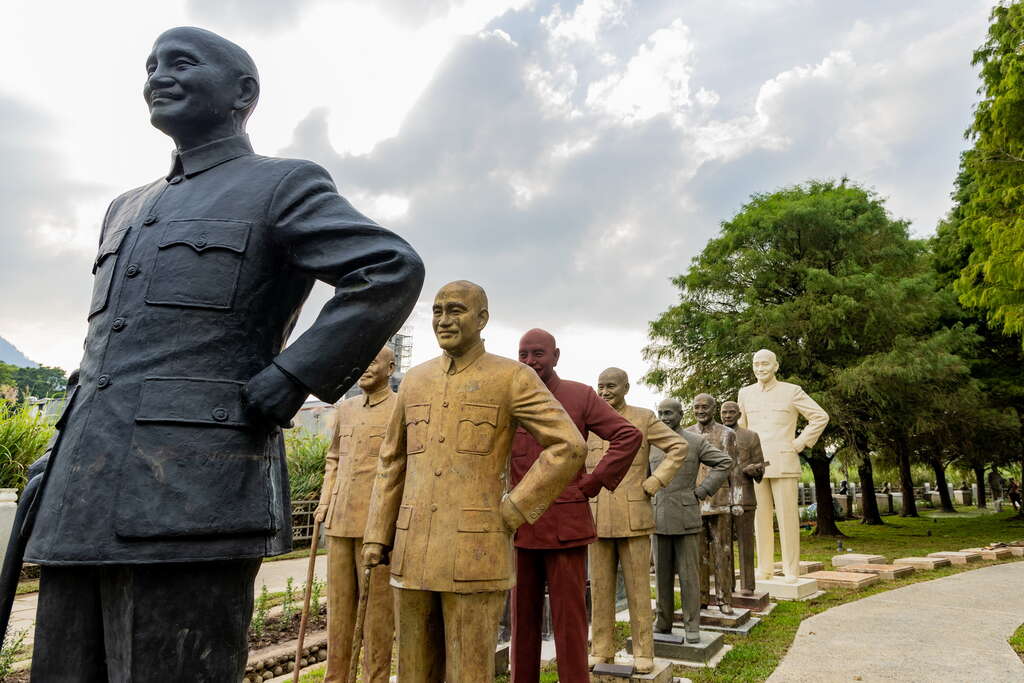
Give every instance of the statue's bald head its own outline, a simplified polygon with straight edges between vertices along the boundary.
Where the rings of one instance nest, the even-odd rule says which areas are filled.
[[[558,362],[561,351],[557,348],[555,338],[550,333],[542,329],[534,328],[525,333],[520,339],[518,353],[519,360],[532,368],[546,385],[552,382],[557,376],[554,369]]]
[[[666,398],[659,403],[657,409],[659,419],[670,428],[674,430],[679,426],[683,415],[683,409],[680,401],[674,398]]]
[[[379,352],[360,377],[357,384],[362,391],[367,394],[372,394],[388,386],[391,377],[395,370],[395,354],[391,346],[385,345]]]
[[[714,412],[717,402],[715,398],[709,394],[705,393],[701,393],[694,397],[692,407],[694,415],[700,424],[705,425],[709,424],[714,418]]]
[[[627,373],[619,368],[613,367],[609,367],[600,373],[598,380],[598,385],[597,389],[599,396],[605,400],[614,408],[621,410],[625,405],[625,397],[629,390],[629,385]]]
[[[432,309],[432,325],[439,344],[450,356],[457,357],[479,344],[481,340],[480,334],[489,320],[488,301],[485,291],[477,284],[464,280],[457,280],[444,285],[436,294]]]
[[[754,354],[752,362],[753,371],[759,383],[765,384],[771,381],[774,377],[779,367],[779,365],[776,354],[770,350],[766,349],[761,349]]]
[[[741,414],[741,410],[738,403],[730,400],[722,403],[720,407],[720,415],[723,424],[731,428],[737,426]]]

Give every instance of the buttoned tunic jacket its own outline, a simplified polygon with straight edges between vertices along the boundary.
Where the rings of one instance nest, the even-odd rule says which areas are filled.
[[[592,432],[610,444],[605,454],[589,473],[582,468],[548,510],[535,523],[519,527],[515,537],[515,547],[530,549],[560,549],[589,544],[596,539],[596,528],[588,500],[602,488],[614,490],[624,478],[643,439],[642,434],[586,384],[562,379],[555,374],[546,385],[573,420],[584,439]],[[511,481],[514,486],[525,476],[542,451],[542,446],[522,427],[518,427],[512,444]]]
[[[801,472],[799,452],[814,445],[828,424],[828,414],[797,385],[773,379],[764,385],[757,383],[740,388],[737,400],[741,410],[739,425],[757,432],[761,443],[764,459],[770,462],[766,467],[765,478],[799,477]],[[800,435],[794,438],[798,419],[801,415],[808,421]]]
[[[687,458],[687,441],[658,419],[652,410],[626,405],[619,412],[642,433],[643,439],[624,479],[614,491],[603,489],[591,501],[599,538],[620,538],[646,535],[653,533],[655,525],[651,498],[643,489],[643,483],[649,474],[655,476],[664,487],[668,484]],[[594,433],[588,438],[587,472],[597,467],[608,450],[609,444]],[[649,461],[651,445],[657,446],[666,454],[658,467],[652,468]]]
[[[738,454],[738,460],[734,463],[731,476],[734,500],[734,504],[742,506],[746,510],[756,509],[756,500],[754,488],[754,482],[760,482],[763,476],[751,477],[743,472],[744,467],[754,464],[764,464],[764,458],[758,434],[752,430],[737,426],[733,428],[736,436],[736,443]]]
[[[51,565],[170,562],[257,557],[285,553],[290,547],[290,503],[281,431],[247,415],[240,391],[247,381],[272,363],[307,390],[329,403],[338,400],[411,311],[422,285],[423,264],[407,242],[360,214],[337,192],[327,172],[312,162],[255,156],[245,136],[235,136],[176,154],[171,175],[115,198],[103,220],[79,383],[65,410],[59,444],[50,459],[36,522],[24,558]],[[282,351],[306,297],[317,278],[334,286],[334,294],[311,327]]]
[[[688,444],[688,455],[682,466],[664,489],[658,491],[654,497],[655,533],[663,535],[681,535],[701,533],[702,525],[699,498],[707,498],[714,495],[728,479],[732,459],[700,434],[679,427],[676,431]],[[652,467],[657,467],[664,461],[665,453],[656,447],[652,447],[650,457]],[[699,486],[702,490],[699,497],[696,491]]]
[[[585,459],[585,442],[569,416],[532,369],[517,361],[486,353],[482,343],[456,358],[445,355],[412,368],[403,379],[381,451],[379,470],[373,490],[364,541],[391,547],[390,567],[393,585],[399,588],[461,593],[507,590],[514,584],[513,535],[504,524],[499,509],[507,488],[511,444],[517,426],[523,426],[544,448],[534,463],[507,497],[529,524],[535,522],[575,476]]]
[[[706,426],[696,423],[688,427],[687,431],[700,434],[706,438],[711,444],[728,455],[733,463],[737,462],[739,457],[735,434],[733,430],[713,420]],[[736,504],[731,477],[727,477],[723,485],[718,488],[715,494],[702,501],[701,508],[703,514],[721,514],[730,512],[730,506]],[[701,481],[708,475],[708,466],[701,465],[699,475]]]
[[[335,424],[332,441],[326,456],[325,474],[321,492],[320,504],[328,506],[324,525],[326,535],[337,537],[362,538],[365,529],[370,498],[377,471],[380,451],[395,402],[395,392],[387,386],[372,394],[356,396],[343,401],[335,410]]]

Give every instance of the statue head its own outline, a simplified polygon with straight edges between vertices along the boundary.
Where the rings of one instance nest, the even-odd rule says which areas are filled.
[[[259,80],[254,62],[245,50],[215,33],[194,27],[179,27],[168,30],[158,37],[146,62],[147,77],[143,89],[143,94],[149,109],[152,125],[172,138],[179,149],[189,149],[221,138],[243,133],[248,118],[255,106],[259,95]]]
[[[545,385],[556,376],[554,370],[560,356],[560,351],[556,346],[556,339],[545,330],[534,328],[525,333],[519,341],[519,361],[533,368]]]
[[[598,395],[616,409],[620,409],[625,406],[625,397],[629,389],[628,377],[625,371],[618,368],[611,367],[606,369],[599,374],[597,391]]]
[[[709,394],[701,393],[696,396],[693,400],[692,407],[693,413],[699,424],[703,425],[707,425],[713,422],[717,402],[715,398]]]
[[[775,353],[766,349],[761,349],[754,354],[752,364],[754,374],[758,382],[764,384],[770,382],[774,377],[779,368],[779,364]]]
[[[723,424],[733,429],[738,423],[741,413],[740,407],[738,403],[734,401],[726,401],[721,404],[720,413],[721,419]]]
[[[391,377],[395,369],[395,355],[393,349],[389,346],[384,346],[357,381],[359,388],[366,394],[372,394],[388,386]]]
[[[682,419],[683,412],[681,403],[676,399],[672,398],[668,398],[661,401],[658,405],[657,410],[659,419],[670,428],[674,430],[677,429]]]
[[[456,357],[460,356],[481,342],[481,333],[489,319],[487,295],[480,286],[468,281],[461,280],[446,284],[436,294],[432,309],[432,326],[440,347],[451,356]]]

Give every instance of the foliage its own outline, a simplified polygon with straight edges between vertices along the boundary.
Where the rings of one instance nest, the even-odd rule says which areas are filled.
[[[24,400],[31,396],[37,398],[62,396],[65,390],[67,379],[63,370],[59,368],[43,366],[33,368],[29,367],[22,367],[0,362],[0,386],[14,387],[17,391],[17,400]]]
[[[254,613],[250,623],[250,632],[258,639],[263,637],[265,630],[270,607],[269,602],[269,592],[265,583],[261,588],[260,594],[256,601]]]
[[[293,428],[286,433],[285,441],[292,500],[315,500],[319,495],[323,480],[327,450],[329,445],[328,439],[318,433],[306,431],[301,428]]]
[[[1024,52],[1020,48],[1024,35],[1024,6],[1016,2],[1002,2],[992,9],[987,40],[973,54],[972,64],[980,67],[981,97],[967,134],[975,146],[963,157],[962,166],[971,179],[970,190],[962,205],[961,233],[972,248],[967,264],[961,271],[957,286],[962,302],[985,312],[992,325],[1008,334],[1020,335],[1024,330],[1024,86]]]
[[[26,629],[14,632],[8,631],[0,648],[0,681],[5,680],[7,676],[12,673],[13,665],[17,660],[23,649],[28,630]]]
[[[0,488],[12,488],[23,489],[27,482],[27,468],[37,459],[42,456],[53,433],[53,427],[41,416],[32,414],[27,403],[15,405],[0,401]]]
[[[288,577],[286,583],[286,587],[284,595],[284,599],[282,605],[282,620],[287,623],[291,621],[296,612],[295,598],[294,581],[293,577]]]

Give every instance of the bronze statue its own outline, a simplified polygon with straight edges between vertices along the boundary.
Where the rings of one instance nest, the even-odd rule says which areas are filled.
[[[536,522],[582,467],[587,447],[575,425],[532,368],[513,360],[486,353],[480,335],[489,318],[486,293],[474,283],[459,281],[442,286],[433,303],[433,328],[443,355],[411,369],[403,380],[383,445],[364,538],[363,557],[365,566],[378,566],[386,549],[390,549],[391,584],[397,589],[399,657],[398,676],[401,683],[445,681],[452,683],[493,681],[496,640],[506,592],[514,583],[512,535],[521,524]],[[511,444],[517,426],[523,427],[544,449],[517,485],[506,493]]]
[[[756,432],[739,426],[738,422],[741,414],[739,404],[733,401],[725,401],[720,408],[720,415],[725,426],[732,429],[735,433],[738,457],[731,471],[733,497],[733,505],[738,505],[742,510],[742,514],[732,517],[732,537],[736,540],[739,552],[740,578],[741,592],[752,596],[755,590],[754,537],[754,518],[756,507],[754,484],[763,478],[766,464],[764,460],[759,438]]]
[[[655,528],[651,498],[661,489],[669,484],[687,457],[687,441],[663,424],[651,410],[627,405],[624,399],[630,387],[626,373],[619,368],[608,368],[599,375],[598,394],[643,433],[643,441],[624,479],[614,491],[602,490],[592,502],[598,538],[590,547],[589,553],[592,599],[592,639],[590,665],[614,661],[614,621],[617,568],[621,563],[629,607],[635,672],[647,674],[653,670],[653,637],[649,579],[652,534]],[[607,453],[609,444],[592,433],[588,441],[587,469],[592,471]],[[666,454],[660,465],[648,475],[650,447],[653,443]]]
[[[335,409],[333,438],[328,452],[320,502],[314,514],[317,521],[323,523],[328,541],[328,658],[324,683],[346,683],[349,671],[352,639],[360,593],[369,590],[364,627],[362,668],[364,680],[374,683],[387,683],[390,677],[395,625],[392,590],[388,580],[388,567],[382,563],[371,571],[369,587],[362,585],[362,547],[370,496],[375,478],[380,450],[395,402],[395,394],[389,383],[395,369],[395,353],[390,347],[384,346],[357,382],[362,394],[346,400]]]
[[[723,614],[732,614],[731,602],[734,579],[732,537],[732,515],[742,515],[743,509],[733,504],[732,481],[728,481],[714,495],[701,502],[701,512],[703,531],[700,558],[701,604],[718,605]],[[716,401],[710,394],[702,393],[693,398],[692,409],[697,422],[689,427],[686,431],[701,434],[714,446],[729,456],[730,465],[738,460],[735,432],[714,420]],[[710,576],[713,570],[715,577],[715,597],[710,596]],[[700,474],[702,478],[708,475],[708,467],[702,464]]]
[[[797,484],[801,471],[798,453],[815,444],[828,423],[828,414],[797,385],[778,381],[775,376],[779,366],[774,352],[763,349],[753,355],[753,369],[757,382],[740,389],[737,402],[741,409],[740,425],[756,432],[760,439],[765,458],[769,460],[762,481],[755,484],[757,504],[755,519],[757,554],[756,580],[768,580],[774,576],[774,535],[773,514],[777,516],[782,554],[783,575],[785,583],[796,583],[799,576],[799,522],[797,506]],[[808,422],[799,435],[795,435],[798,416],[803,416]]]
[[[701,593],[700,582],[699,549],[703,526],[700,511],[702,502],[713,497],[729,476],[732,459],[700,434],[680,428],[683,408],[677,399],[665,399],[658,405],[658,416],[665,424],[687,442],[689,455],[681,468],[667,486],[656,493],[654,499],[657,602],[655,630],[662,633],[671,633],[674,614],[674,585],[677,575],[680,583],[686,642],[700,642],[699,632]],[[651,468],[657,468],[665,457],[660,449],[652,447],[650,457]],[[698,473],[705,474],[698,483]]]
[[[256,67],[244,49],[207,30],[175,27],[158,37],[148,58],[142,91],[153,125],[173,139],[176,149],[167,175],[115,199],[106,212],[93,269],[95,276],[79,383],[67,403],[58,443],[51,453],[25,558],[42,566],[32,680],[238,681],[244,674],[255,577],[262,558],[290,550],[290,502],[281,431],[311,392],[326,402],[338,401],[413,309],[423,280],[423,264],[407,243],[356,211],[336,190],[327,172],[312,162],[254,155],[244,126],[260,95]],[[311,328],[285,346],[306,297],[318,278],[336,289]]]

